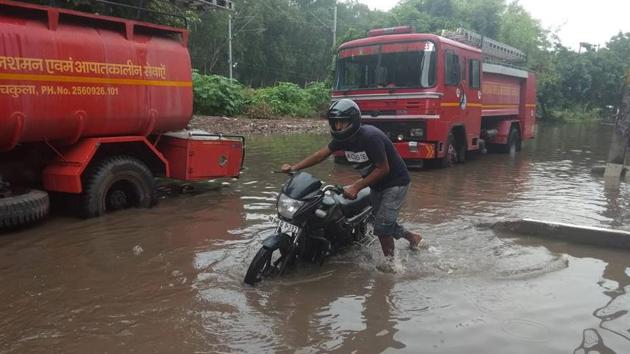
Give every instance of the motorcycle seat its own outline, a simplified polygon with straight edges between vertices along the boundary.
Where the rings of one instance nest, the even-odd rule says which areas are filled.
[[[368,186],[357,193],[357,198],[353,200],[345,198],[341,195],[335,195],[334,198],[341,208],[343,214],[348,218],[354,216],[362,211],[367,206],[371,205],[371,201],[370,194],[371,192]]]

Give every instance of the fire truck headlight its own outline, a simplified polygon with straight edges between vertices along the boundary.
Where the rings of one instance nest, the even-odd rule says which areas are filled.
[[[424,136],[424,129],[422,128],[413,128],[415,129],[410,129],[409,134],[411,137],[418,138],[423,138]]]
[[[397,136],[397,140],[399,141],[403,141],[404,137],[402,134],[400,134]]]

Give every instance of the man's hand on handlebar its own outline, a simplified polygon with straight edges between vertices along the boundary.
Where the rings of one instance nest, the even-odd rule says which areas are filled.
[[[294,171],[292,168],[292,165],[284,163],[281,167],[281,171],[284,173],[288,173]]]
[[[353,200],[356,199],[359,192],[359,190],[353,183],[352,185],[348,185],[343,187],[343,193],[345,198]]]

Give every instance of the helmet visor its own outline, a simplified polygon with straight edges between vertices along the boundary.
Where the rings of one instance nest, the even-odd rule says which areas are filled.
[[[346,129],[351,126],[351,120],[349,119],[331,119],[329,122],[332,130],[338,132],[344,131]]]

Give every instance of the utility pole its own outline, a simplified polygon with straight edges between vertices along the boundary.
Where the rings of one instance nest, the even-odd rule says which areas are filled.
[[[229,57],[228,61],[229,67],[229,79],[232,80],[233,78],[233,66],[232,45],[232,17],[231,13],[228,17],[228,45]]]
[[[335,0],[334,9],[333,24],[332,28],[333,38],[333,45],[332,43],[333,49],[336,45],[336,41],[337,23],[337,4]]]
[[[626,73],[626,79],[623,92],[623,96],[620,108],[616,122],[611,144],[609,151],[606,168],[604,175],[607,178],[614,178],[619,179],[624,169],[624,162],[630,141],[630,67]],[[630,173],[626,170],[626,174]]]

